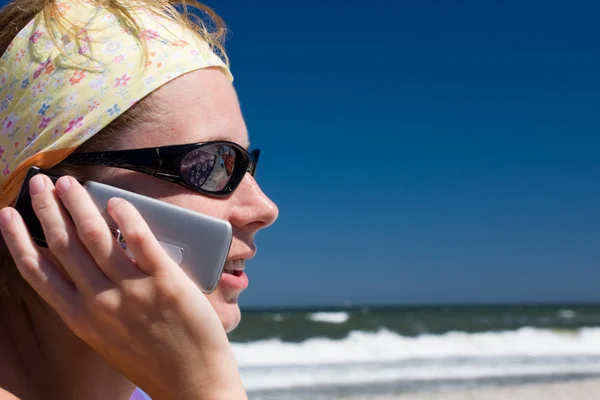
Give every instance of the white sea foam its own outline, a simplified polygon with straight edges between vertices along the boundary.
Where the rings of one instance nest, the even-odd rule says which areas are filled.
[[[343,340],[315,338],[299,343],[286,343],[276,339],[246,343],[232,343],[247,390],[330,384],[370,383],[404,380],[471,379],[485,377],[554,374],[600,373],[600,328],[585,328],[572,332],[527,328],[523,328],[516,331],[476,333],[451,332],[443,335],[424,335],[416,337],[404,337],[384,329],[376,333],[353,332]],[[508,359],[513,361],[507,363],[500,362]]]
[[[273,314],[272,319],[273,321],[280,322],[284,320],[284,318],[282,314],[276,313],[278,314]]]
[[[299,343],[288,343],[275,339],[245,343],[233,343],[234,350],[241,366],[290,365],[311,365],[356,362],[391,361],[419,358],[473,357],[486,356],[539,356],[562,355],[600,355],[600,328],[584,328],[574,332],[565,332],[531,328],[523,328],[516,331],[475,333],[452,332],[441,335],[424,335],[416,337],[404,337],[386,330],[373,333],[356,331],[341,340],[315,338]]]
[[[337,324],[341,324],[346,322],[349,318],[349,314],[346,312],[319,312],[313,313],[308,315],[308,319],[316,322],[320,322]]]
[[[572,310],[564,309],[558,311],[558,315],[560,318],[567,319],[571,319],[576,317],[576,312]]]
[[[544,376],[555,374],[600,374],[600,359],[599,361],[578,364],[568,363],[545,365],[541,363],[534,365],[503,365],[495,365],[492,361],[485,365],[454,365],[450,367],[445,365],[421,367],[389,366],[382,366],[378,368],[370,368],[350,365],[343,368],[308,368],[252,370],[242,370],[242,377],[246,390],[250,391],[319,386],[342,385],[346,386],[377,383],[411,381],[460,380],[469,380],[487,378],[527,377]]]

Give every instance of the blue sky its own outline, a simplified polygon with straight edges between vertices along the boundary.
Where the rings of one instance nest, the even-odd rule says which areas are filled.
[[[257,179],[281,209],[278,223],[258,235],[258,256],[246,265],[251,285],[240,301],[243,307],[367,304],[390,304],[600,301],[600,259],[600,76],[597,69],[600,64],[600,4],[590,1],[449,1],[442,0],[404,1],[374,0],[367,2],[307,0],[303,2],[218,0],[207,2],[226,20],[232,32],[227,43],[236,85],[253,144],[263,149]]]

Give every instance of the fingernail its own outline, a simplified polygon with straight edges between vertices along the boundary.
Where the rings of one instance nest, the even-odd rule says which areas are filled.
[[[120,198],[115,197],[108,200],[107,206],[113,208],[111,207],[115,207],[116,205],[122,201],[122,199]]]
[[[34,196],[40,193],[44,190],[46,185],[45,182],[44,177],[41,175],[35,175],[30,181],[30,196]]]
[[[13,215],[12,216],[12,212],[9,208],[5,208],[0,211],[0,229],[4,229],[12,219]]]
[[[65,194],[69,189],[71,186],[71,181],[69,177],[64,177],[62,178],[61,178],[56,182],[55,187],[58,193],[61,195]]]

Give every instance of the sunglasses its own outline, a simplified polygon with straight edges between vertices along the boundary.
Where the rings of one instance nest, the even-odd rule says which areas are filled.
[[[245,174],[249,173],[254,177],[259,156],[261,150],[257,149],[250,152],[235,143],[227,141],[212,141],[203,143],[175,145],[159,147],[97,152],[73,153],[61,162],[68,165],[104,166],[120,168],[136,171],[178,184],[205,195],[215,197],[226,197],[232,194],[244,178]]]

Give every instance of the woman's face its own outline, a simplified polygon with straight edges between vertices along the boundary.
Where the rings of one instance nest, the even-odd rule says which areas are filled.
[[[150,123],[139,124],[135,131],[125,133],[116,145],[120,148],[155,147],[169,145],[202,142],[217,139],[231,140],[245,147],[249,146],[248,135],[234,88],[222,72],[216,69],[204,69],[187,74],[165,85],[154,93],[154,101],[157,105],[157,112]],[[252,258],[256,251],[254,237],[257,231],[272,224],[278,216],[278,208],[261,190],[253,177],[247,174],[235,192],[229,198],[219,199],[207,197],[178,185],[143,174],[119,169],[110,169],[110,173],[102,177],[105,182],[117,186],[199,212],[229,221],[233,228],[233,239],[225,270],[242,269],[246,260]],[[240,277],[225,273],[216,290],[207,296],[228,332],[235,328],[240,320],[240,312],[237,300],[239,295],[248,286],[245,274]]]

